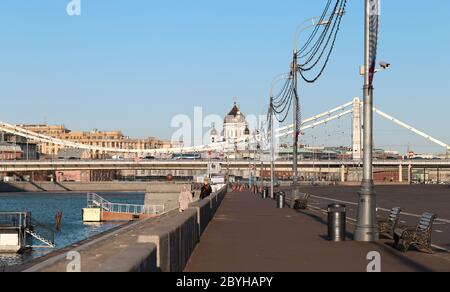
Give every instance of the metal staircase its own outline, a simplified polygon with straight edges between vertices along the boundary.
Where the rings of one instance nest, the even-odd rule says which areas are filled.
[[[54,248],[56,247],[55,242],[55,231],[41,223],[33,219],[31,219],[30,225],[25,228],[25,232],[32,237],[40,242],[44,244],[44,246],[32,246],[35,247],[39,247]]]
[[[33,231],[29,229],[27,229],[26,232],[28,234],[34,238],[38,240],[46,245],[46,247],[53,248],[57,247],[56,246],[55,243],[46,239]]]
[[[110,210],[108,207],[113,203],[111,203],[100,196],[94,193],[89,193],[87,196],[87,207],[90,208],[99,208],[103,211],[110,212]]]
[[[128,204],[112,203],[106,200],[97,194],[93,193],[89,193],[87,196],[87,208],[98,208],[105,212],[127,214],[137,215],[136,216],[145,214],[146,215],[158,215],[162,214],[166,212],[165,205],[136,205]]]
[[[30,212],[0,212],[0,225],[3,229],[7,229],[16,231],[20,238],[19,243],[21,247],[36,248],[55,248],[55,232],[52,228],[45,225],[41,223],[36,220],[32,219]],[[28,245],[27,235],[38,241],[44,245],[42,246]]]

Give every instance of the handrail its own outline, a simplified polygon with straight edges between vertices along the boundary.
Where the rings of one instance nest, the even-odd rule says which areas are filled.
[[[30,213],[26,212],[0,212],[0,226],[8,227],[13,228],[26,228],[31,225],[31,218]]]
[[[51,247],[55,247],[55,231],[51,228],[38,221],[34,219],[31,219],[31,223],[30,227],[27,228],[27,232],[36,239],[46,244]]]
[[[165,205],[141,205],[118,203],[112,203],[106,200],[97,194],[93,193],[87,193],[87,208],[99,208],[104,211],[112,213],[119,213],[137,215],[141,215],[143,214],[148,215],[152,215],[161,214],[165,212]]]
[[[41,223],[36,220],[32,219],[31,213],[27,212],[0,212],[0,227],[8,229],[19,229],[29,234],[36,239],[42,242],[51,248],[55,247],[55,231],[45,225]]]

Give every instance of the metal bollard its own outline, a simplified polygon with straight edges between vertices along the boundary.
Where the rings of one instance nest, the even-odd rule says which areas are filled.
[[[328,206],[328,238],[330,241],[339,242],[346,240],[346,206],[341,204],[333,204]]]
[[[274,192],[273,197],[272,199],[276,201],[278,200],[278,193],[276,192]]]
[[[268,197],[269,191],[269,187],[268,189],[267,187],[263,189],[262,193],[262,197],[263,199],[267,199]]]
[[[277,208],[282,209],[285,207],[285,196],[286,196],[284,192],[279,192],[277,198]]]

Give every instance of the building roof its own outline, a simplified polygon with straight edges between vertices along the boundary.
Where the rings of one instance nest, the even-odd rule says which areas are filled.
[[[240,110],[235,102],[234,105],[232,109],[228,114],[228,116],[233,116],[237,117],[236,116],[241,114]]]
[[[243,114],[242,113],[236,103],[234,103],[234,106],[225,118],[224,123],[245,123],[246,121],[245,115]]]
[[[9,144],[11,143],[0,142],[0,152],[11,152],[22,153],[22,150],[20,146],[19,145]]]

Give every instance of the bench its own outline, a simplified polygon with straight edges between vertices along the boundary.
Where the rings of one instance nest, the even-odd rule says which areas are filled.
[[[299,210],[306,210],[308,207],[308,203],[311,196],[311,195],[305,193],[300,199],[296,199],[295,202],[294,209]]]
[[[419,224],[415,227],[400,227],[395,229],[394,234],[395,246],[400,249],[404,252],[407,252],[412,245],[416,247],[419,251],[431,254],[434,254],[431,245],[431,240],[433,228],[434,221],[437,219],[437,215],[430,213],[424,213],[421,218]]]
[[[389,216],[387,220],[383,220],[378,222],[379,230],[380,234],[385,235],[394,236],[394,232],[397,227],[400,217],[401,211],[402,211],[400,207],[396,207],[391,210]]]

